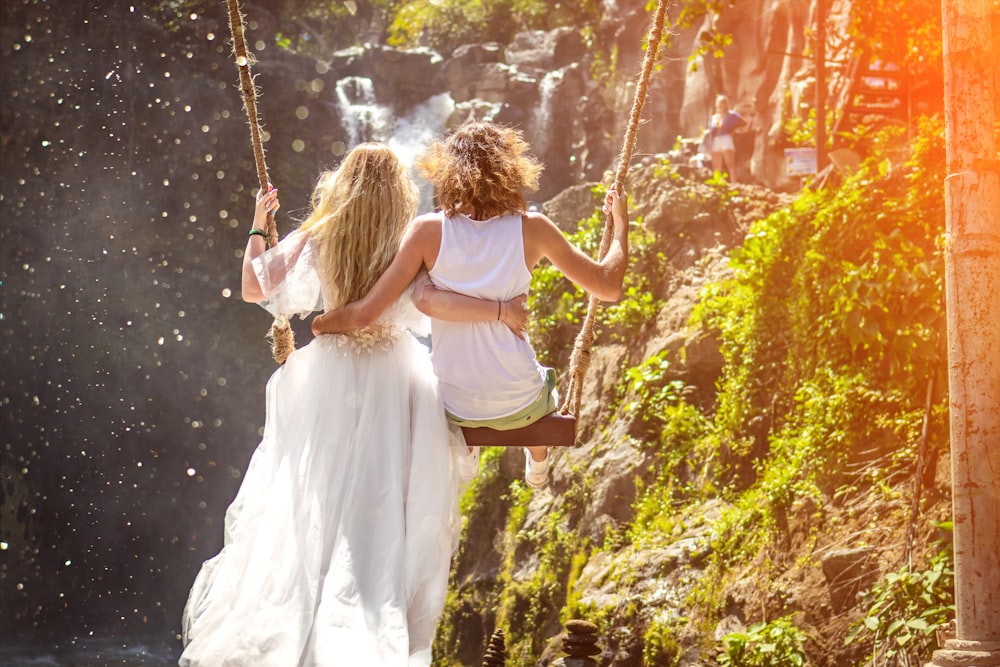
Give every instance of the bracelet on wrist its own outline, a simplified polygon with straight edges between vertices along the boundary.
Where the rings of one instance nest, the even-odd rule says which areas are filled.
[[[256,228],[251,228],[248,233],[249,236],[260,235],[267,243],[267,233],[263,230]]]

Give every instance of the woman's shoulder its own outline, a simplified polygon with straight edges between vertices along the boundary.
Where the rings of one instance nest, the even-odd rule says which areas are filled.
[[[540,211],[534,210],[529,210],[521,214],[522,223],[526,226],[540,227],[541,226],[555,226],[555,224],[550,218]]]
[[[420,215],[411,220],[406,231],[406,235],[411,243],[415,242],[422,247],[428,250],[440,243],[442,228],[442,216],[441,212],[433,212]]]
[[[442,221],[443,217],[441,211],[436,211],[417,216],[409,223],[407,233],[408,235],[421,237],[429,235],[434,236],[439,236],[442,225]]]
[[[543,256],[548,256],[554,245],[566,239],[555,223],[546,215],[538,211],[528,211],[522,214],[522,237],[525,250],[526,262],[531,262],[528,266],[533,266],[535,262]]]
[[[433,225],[435,224],[440,225],[442,218],[442,211],[438,210],[416,216],[410,223],[411,225]]]

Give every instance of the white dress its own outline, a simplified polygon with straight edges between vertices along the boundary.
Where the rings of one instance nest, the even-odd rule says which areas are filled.
[[[431,644],[446,595],[451,553],[458,534],[457,479],[453,457],[465,452],[464,443],[448,428],[426,348],[402,328],[422,319],[405,296],[377,326],[357,336],[323,335],[292,353],[266,384],[266,430],[225,519],[225,545],[220,553],[204,563],[193,585],[183,616],[184,644],[181,666],[425,666],[431,664]],[[271,311],[300,314],[313,311],[323,302],[314,249],[305,234],[295,232],[254,263]]]

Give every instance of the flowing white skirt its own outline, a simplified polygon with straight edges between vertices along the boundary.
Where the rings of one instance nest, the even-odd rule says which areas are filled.
[[[452,457],[465,448],[459,440],[449,445],[448,427],[426,349],[406,333],[365,350],[342,336],[321,336],[295,352],[267,383],[264,438],[252,457],[242,485],[226,515],[225,546],[219,554],[204,563],[194,583],[183,617],[185,647],[180,666],[425,666],[431,664],[431,644],[446,595],[451,552],[458,528],[457,483]]]

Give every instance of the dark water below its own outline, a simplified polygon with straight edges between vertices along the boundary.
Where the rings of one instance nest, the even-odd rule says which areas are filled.
[[[10,645],[0,646],[0,667],[103,667],[107,666],[132,667],[157,667],[176,666],[181,647],[128,642],[117,639],[93,639],[79,640],[57,647],[25,646]]]

